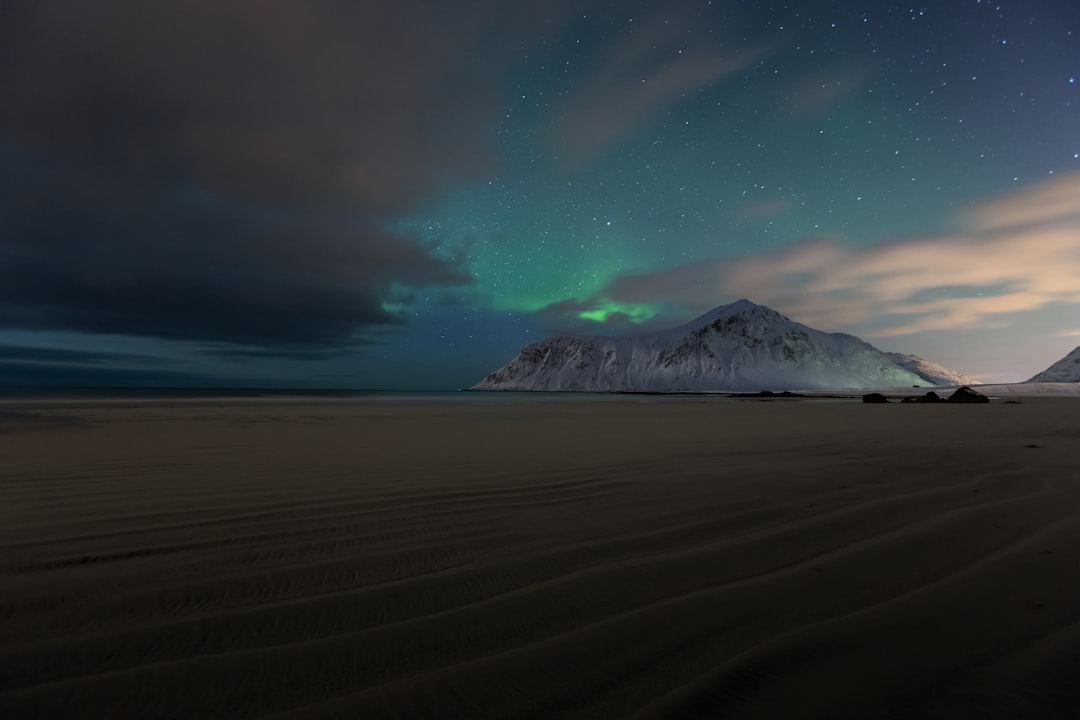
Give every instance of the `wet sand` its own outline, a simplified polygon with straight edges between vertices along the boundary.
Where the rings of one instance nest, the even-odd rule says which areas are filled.
[[[1043,397],[979,406],[732,400],[386,404],[348,401],[18,403],[0,409],[0,715],[6,718],[659,718],[1075,718],[1080,708],[1080,399]]]

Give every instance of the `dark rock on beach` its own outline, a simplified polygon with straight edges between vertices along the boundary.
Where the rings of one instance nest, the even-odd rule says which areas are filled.
[[[735,393],[731,394],[732,397],[749,398],[796,398],[807,397],[803,394],[788,391],[774,392],[774,391],[763,390],[756,393]]]
[[[973,390],[967,386],[963,386],[958,389],[946,400],[951,403],[974,403],[976,404],[989,403],[990,399],[986,396]]]
[[[890,402],[887,397],[879,393],[871,393],[863,395],[862,400],[863,403],[886,403]]]
[[[925,395],[916,397],[912,396],[904,397],[901,402],[904,403],[918,403],[922,404],[929,403],[942,403],[947,401],[932,391],[928,391]]]

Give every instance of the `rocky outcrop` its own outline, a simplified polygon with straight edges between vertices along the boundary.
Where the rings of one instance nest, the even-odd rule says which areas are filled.
[[[987,396],[977,392],[966,386],[958,388],[946,401],[951,403],[974,404],[980,404],[989,403],[990,399]]]
[[[936,392],[930,391],[924,395],[916,397],[905,397],[902,401],[903,403],[926,404],[942,403],[947,402],[944,398],[940,397]]]

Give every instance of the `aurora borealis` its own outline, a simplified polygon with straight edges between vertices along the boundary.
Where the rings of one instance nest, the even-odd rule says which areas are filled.
[[[484,0],[379,2],[164,2],[6,2],[0,17],[0,380],[7,383],[212,384],[448,389],[470,384],[529,342],[554,332],[633,333],[675,324],[743,296],[822,330],[852,332],[884,349],[916,353],[989,381],[1022,381],[1080,343],[1080,7],[1070,0],[912,4],[837,2],[605,2],[521,4]]]

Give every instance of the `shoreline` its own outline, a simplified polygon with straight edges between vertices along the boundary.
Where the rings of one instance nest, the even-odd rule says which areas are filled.
[[[771,398],[779,399],[810,398],[857,399],[865,394],[875,392],[891,397],[918,396],[927,392],[950,393],[962,386],[925,386],[906,387],[814,389],[787,388],[782,390],[627,391],[475,390],[471,388],[432,390],[397,390],[274,388],[203,388],[181,387],[147,388],[34,388],[0,389],[0,406],[32,402],[91,402],[115,403],[140,400],[226,402],[245,400],[264,402],[366,400],[422,398],[519,397],[543,397],[606,398],[622,396],[662,397],[667,398],[694,397]],[[1080,397],[1080,383],[1000,383],[968,385],[972,389],[992,397],[996,396],[1045,397],[1049,396]]]

